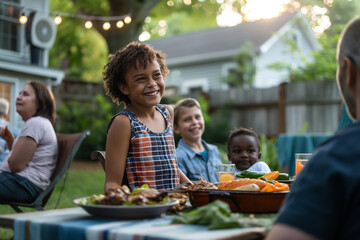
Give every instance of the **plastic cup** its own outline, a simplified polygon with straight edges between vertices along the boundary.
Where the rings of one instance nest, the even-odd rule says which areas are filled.
[[[310,153],[296,153],[295,156],[295,175],[298,176],[298,175],[301,171],[303,168],[307,163],[311,157],[313,155]]]
[[[219,182],[225,182],[230,181],[235,179],[235,164],[222,164],[218,165],[218,170]]]

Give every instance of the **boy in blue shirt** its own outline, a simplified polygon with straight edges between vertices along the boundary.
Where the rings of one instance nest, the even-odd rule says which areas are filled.
[[[174,109],[174,132],[180,135],[182,138],[179,142],[176,150],[177,160],[179,167],[188,178],[192,181],[198,181],[200,177],[204,180],[214,183],[218,183],[218,166],[221,162],[217,146],[208,143],[202,139],[202,134],[204,133],[205,127],[204,119],[202,114],[200,105],[196,99],[189,98],[178,101]]]

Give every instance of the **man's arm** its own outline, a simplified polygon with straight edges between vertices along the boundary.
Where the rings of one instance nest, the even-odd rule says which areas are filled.
[[[266,240],[315,240],[318,238],[313,237],[313,236],[298,229],[284,224],[279,223],[274,225],[274,226],[269,233],[266,238]]]

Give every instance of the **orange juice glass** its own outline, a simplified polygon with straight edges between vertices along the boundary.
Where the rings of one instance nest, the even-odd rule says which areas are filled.
[[[235,179],[235,164],[222,164],[218,165],[218,170],[219,182],[225,182],[230,181]]]
[[[310,153],[296,153],[295,156],[295,175],[298,176],[298,175],[303,168],[307,163],[311,157],[313,155]]]

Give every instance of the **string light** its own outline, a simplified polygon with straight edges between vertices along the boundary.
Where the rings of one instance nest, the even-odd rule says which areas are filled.
[[[111,24],[113,21],[117,28],[123,28],[125,24],[131,24],[132,20],[131,16],[134,10],[135,0],[130,8],[128,13],[126,15],[114,16],[95,16],[78,14],[59,12],[52,12],[54,11],[47,12],[38,9],[26,8],[22,6],[16,5],[9,3],[5,3],[0,1],[0,5],[9,6],[13,8],[18,8],[22,13],[18,20],[22,24],[26,24],[28,20],[25,13],[37,12],[41,14],[47,15],[54,16],[54,23],[57,25],[61,24],[63,20],[63,17],[75,18],[79,19],[83,19],[85,23],[84,25],[86,29],[92,28],[95,21],[104,22],[103,27],[104,30],[108,30],[111,28]]]
[[[92,28],[93,25],[91,21],[86,21],[85,24],[85,28],[88,29]]]
[[[127,16],[124,18],[124,22],[127,24],[129,24],[132,20],[130,16]]]
[[[57,26],[58,25],[62,22],[62,19],[60,15],[57,15],[54,20],[54,22]]]
[[[105,22],[103,25],[103,29],[105,30],[109,30],[111,28],[111,24],[109,22]]]
[[[24,12],[23,12],[20,17],[19,20],[19,21],[21,24],[25,24],[27,21],[28,20]]]
[[[120,20],[119,21],[118,20],[116,24],[117,28],[122,28],[124,26],[124,22]]]

